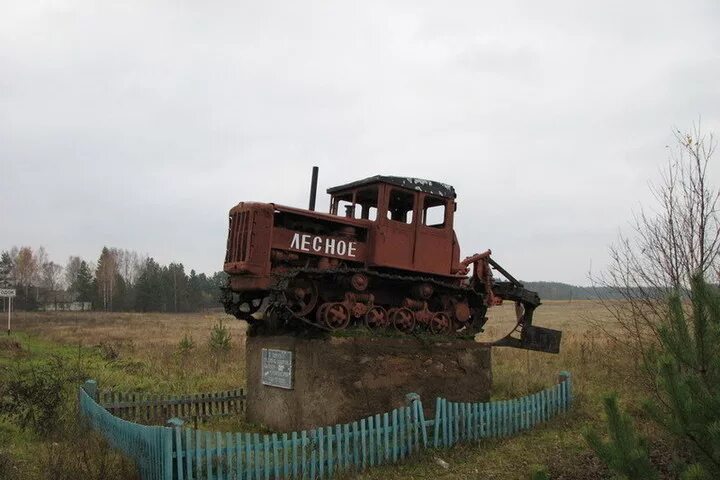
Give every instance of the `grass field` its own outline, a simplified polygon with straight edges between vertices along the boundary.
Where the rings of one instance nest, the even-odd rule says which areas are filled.
[[[553,479],[580,479],[609,478],[608,473],[585,445],[582,435],[583,428],[602,425],[601,397],[609,391],[619,392],[623,405],[639,416],[639,430],[650,439],[656,462],[667,471],[674,455],[674,448],[643,419],[639,406],[645,394],[634,361],[592,328],[592,322],[605,322],[610,326],[611,319],[602,306],[590,301],[547,302],[536,311],[535,324],[564,330],[560,355],[496,348],[493,352],[494,383],[493,398],[510,398],[538,390],[553,383],[560,369],[573,373],[576,402],[571,413],[554,419],[542,426],[513,438],[457,447],[451,450],[429,451],[428,455],[413,458],[403,464],[372,469],[359,476],[366,479],[443,478],[524,479],[533,464],[546,465]],[[229,389],[244,385],[244,324],[221,313],[181,315],[83,312],[79,313],[20,313],[15,324],[15,334],[0,343],[0,379],[7,378],[17,367],[59,357],[80,376],[95,377],[103,388],[161,393],[187,393]],[[4,452],[19,478],[44,478],[51,446],[67,441],[62,437],[44,438],[24,431],[6,419],[0,419],[0,453]],[[214,358],[207,344],[211,329],[219,320],[229,327],[232,337],[232,349],[222,358]],[[513,306],[502,306],[493,312],[486,336],[497,337],[512,327]],[[178,343],[186,334],[196,344],[189,355],[179,355]],[[448,464],[442,467],[436,459],[441,459]]]

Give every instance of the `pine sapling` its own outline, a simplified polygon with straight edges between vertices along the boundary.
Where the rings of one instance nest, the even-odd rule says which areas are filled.
[[[701,276],[695,276],[691,283],[690,305],[683,304],[679,294],[671,297],[668,322],[659,330],[661,346],[657,359],[657,378],[663,402],[646,402],[646,409],[654,420],[671,433],[685,440],[691,448],[698,463],[690,467],[685,473],[686,478],[702,478],[706,475],[710,478],[720,478],[720,293],[717,288],[706,283]]]
[[[655,480],[659,477],[649,458],[644,439],[636,435],[630,416],[618,407],[617,398],[614,394],[603,398],[607,421],[609,440],[604,442],[595,431],[589,430],[584,433],[585,439],[601,460],[613,471],[623,478],[630,480]]]
[[[183,337],[178,344],[177,349],[175,355],[178,361],[178,365],[180,369],[180,375],[185,378],[186,370],[185,366],[186,366],[191,353],[195,348],[195,343],[192,337],[185,333]]]
[[[210,349],[215,360],[215,368],[218,367],[220,359],[225,356],[231,347],[231,336],[227,327],[223,325],[222,320],[221,320],[216,324],[214,325],[211,331],[209,342]]]

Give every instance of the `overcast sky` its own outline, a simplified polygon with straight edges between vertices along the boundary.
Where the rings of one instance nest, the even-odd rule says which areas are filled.
[[[457,230],[463,256],[491,248],[496,259],[519,278],[588,284],[587,271],[602,269],[607,260],[607,249],[640,203],[649,204],[648,183],[667,159],[673,128],[689,129],[701,116],[704,128],[720,133],[720,5],[719,1],[485,2],[319,2],[297,1],[96,2],[0,0],[0,250],[16,245],[45,246],[53,260],[62,263],[73,253],[95,261],[103,244],[147,253],[160,262],[182,261],[188,269],[210,272],[222,269],[228,209],[241,200],[269,201],[306,208],[311,165],[320,165],[321,209],[327,209],[326,187],[377,174],[412,176],[452,183],[458,192]]]

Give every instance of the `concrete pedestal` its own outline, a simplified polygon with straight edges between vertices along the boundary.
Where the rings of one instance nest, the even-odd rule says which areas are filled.
[[[458,340],[426,343],[413,337],[401,338],[375,337],[332,337],[311,339],[289,336],[256,336],[247,338],[246,348],[247,362],[247,390],[246,415],[250,422],[264,425],[275,431],[293,431],[348,422],[406,405],[405,394],[412,392],[419,394],[426,409],[434,408],[434,398],[441,396],[453,401],[484,401],[489,399],[492,381],[490,349],[468,340]],[[262,365],[263,349],[268,349],[292,352],[292,389],[265,385],[262,380]],[[266,367],[277,367],[266,353]],[[266,368],[266,381],[272,380],[273,373]],[[283,361],[291,355],[274,352]]]

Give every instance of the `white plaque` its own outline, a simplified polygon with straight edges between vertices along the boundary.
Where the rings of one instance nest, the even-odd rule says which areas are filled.
[[[293,389],[292,376],[293,360],[291,351],[268,349],[262,349],[261,371],[262,379],[262,384],[287,389]]]
[[[15,297],[16,295],[16,290],[12,288],[0,288],[0,297]]]

